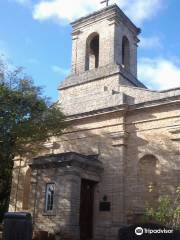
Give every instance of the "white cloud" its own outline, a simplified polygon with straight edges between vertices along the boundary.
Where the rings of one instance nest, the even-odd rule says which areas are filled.
[[[100,4],[99,5],[99,0],[75,0],[77,1],[71,0],[65,0],[67,1],[59,0],[54,0],[52,1],[41,1],[39,4],[35,5],[34,11],[33,15],[35,19],[43,20],[51,18],[56,18],[61,21],[72,21],[75,19],[85,15],[94,10],[98,8]]]
[[[154,89],[161,90],[172,88],[180,87],[180,66],[176,63],[166,59],[160,58],[151,59],[147,58],[144,58],[139,60],[138,73],[139,80],[143,82],[149,87]]]
[[[130,0],[125,2],[127,2],[127,3],[125,7],[125,10],[128,15],[135,23],[140,24],[146,19],[148,19],[155,15],[157,12],[162,6],[163,1],[167,1],[165,0]]]
[[[140,42],[139,46],[143,49],[153,49],[153,48],[157,49],[162,48],[162,44],[160,38],[156,36],[152,36],[154,37],[140,37]]]
[[[40,20],[53,19],[57,19],[61,22],[67,22],[72,21],[102,7],[99,0],[65,0],[67,1],[61,0],[53,0],[49,1],[47,0],[43,0],[38,3],[34,5],[34,10],[33,15],[34,19]],[[140,24],[146,19],[151,17],[159,10],[162,5],[162,1],[166,0],[111,0],[111,4],[116,3],[124,10],[127,14],[136,24]]]
[[[66,74],[67,76],[70,71],[71,70],[67,69],[60,67],[56,65],[54,65],[51,67],[53,72],[58,74],[60,75],[64,75],[65,76]]]

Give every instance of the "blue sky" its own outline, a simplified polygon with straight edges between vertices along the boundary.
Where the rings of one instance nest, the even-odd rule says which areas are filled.
[[[13,64],[19,66],[23,66],[28,74],[33,77],[36,84],[45,87],[45,94],[50,97],[55,101],[58,97],[57,87],[67,74],[70,68],[71,62],[71,29],[69,22],[103,6],[99,4],[100,0],[4,0],[0,0],[0,54],[4,54],[6,58],[10,59]],[[180,85],[180,0],[111,0],[111,3],[117,3],[142,31],[139,37],[141,41],[138,51],[138,78],[149,87],[156,90],[178,87]]]

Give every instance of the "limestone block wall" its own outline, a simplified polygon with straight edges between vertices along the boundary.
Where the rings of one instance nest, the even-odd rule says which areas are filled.
[[[64,103],[66,101],[74,101],[79,97],[87,97],[87,98],[92,95],[101,94],[104,92],[104,88],[105,86],[111,91],[118,86],[118,76],[113,76],[111,77],[105,77],[100,80],[91,82],[89,82],[85,84],[78,85],[70,88],[64,89],[62,89],[60,93],[61,95],[60,101]]]
[[[72,131],[63,136],[63,141],[60,142],[61,147],[60,151],[74,151],[79,152],[83,154],[99,154],[99,160],[103,163],[104,171],[100,183],[96,185],[95,191],[94,214],[94,231],[95,239],[115,239],[117,236],[117,232],[119,227],[124,221],[124,198],[123,191],[124,183],[123,185],[124,177],[123,173],[124,169],[124,164],[125,138],[123,124],[124,121],[122,113],[101,117],[96,117],[89,120],[81,120],[80,126],[78,121],[74,123]],[[111,212],[99,212],[99,202],[102,201],[105,195],[111,203]]]
[[[123,94],[113,94],[113,90],[118,88],[119,82],[119,76],[117,75],[115,76],[109,77],[101,79],[101,80],[88,83],[61,90],[61,95],[60,106],[65,113],[65,114],[69,115],[101,109],[110,107],[123,104]]]
[[[33,201],[37,201],[31,204],[31,210],[33,213],[33,220],[35,224],[34,226],[36,230],[42,230],[52,232],[62,229],[69,232],[74,232],[72,233],[79,237],[79,214],[80,190],[80,177],[77,175],[69,171],[65,172],[60,169],[56,168],[51,168],[49,169],[41,169],[37,170],[36,177],[36,183],[37,183],[31,191]],[[45,212],[45,192],[47,183],[55,183],[55,193],[54,208],[53,212],[49,213]]]
[[[180,184],[180,149],[179,134],[171,134],[171,129],[176,128],[180,122],[180,109],[175,105],[169,106],[159,107],[152,109],[135,111],[128,114],[126,120],[126,128],[128,133],[127,148],[126,173],[126,185],[125,189],[126,209],[127,214],[137,214],[144,211],[145,203],[145,199],[151,198],[155,191],[158,196],[170,194],[175,194],[175,188]],[[154,156],[157,160],[156,170],[149,168],[150,175],[151,177],[149,183],[153,182],[156,177],[156,183],[152,192],[144,191],[140,182],[139,177],[140,160],[146,155]],[[153,205],[153,201],[149,203]]]
[[[99,160],[103,163],[104,171],[101,177],[101,181],[96,186],[95,191],[94,214],[94,236],[98,239],[115,239],[119,227],[124,221],[124,197],[123,193],[124,169],[125,139],[126,137],[124,131],[124,113],[122,112],[92,118],[79,121],[74,121],[73,126],[60,139],[52,138],[52,142],[56,142],[56,149],[53,150],[53,153],[57,153],[73,151],[84,154],[99,154]],[[79,219],[79,204],[80,190],[78,190],[79,182],[82,178],[89,178],[88,174],[84,173],[76,179],[71,175],[63,175],[60,169],[41,169],[43,170],[33,171],[31,179],[31,189],[29,197],[30,201],[28,210],[32,213],[36,229],[47,230],[52,231],[63,225],[69,226],[69,229],[76,232],[78,228],[77,224]],[[57,187],[56,198],[57,207],[53,215],[46,215],[44,211],[45,201],[45,187],[47,182],[56,182]],[[99,202],[102,201],[104,196],[107,196],[109,202],[111,202],[111,212],[99,212]],[[18,191],[18,204],[17,211],[22,211],[22,195],[20,191]],[[22,180],[19,184],[19,189],[24,187],[23,177],[25,171],[21,172]],[[74,204],[72,208],[68,207],[74,202],[75,206]],[[14,202],[12,202],[12,206],[14,207]]]
[[[148,102],[152,101],[165,100],[169,98],[174,98],[179,97],[180,93],[180,88],[175,89],[171,89],[166,91],[152,91],[147,89],[129,86],[121,75],[117,75],[115,76],[108,77],[100,80],[79,85],[61,90],[61,100],[59,101],[59,105],[64,112],[68,115],[71,115],[101,109],[119,105],[125,103],[131,105],[135,104]]]
[[[164,91],[154,91],[147,89],[135,87],[124,85],[119,85],[119,92],[123,92],[127,97],[126,98],[126,102],[129,104],[136,104],[149,101],[165,99],[169,97],[175,97],[180,95],[180,88],[175,89],[171,89]]]
[[[180,146],[179,141],[180,137],[176,127],[178,128],[180,121],[180,111],[177,102],[172,104],[140,110],[132,110],[127,112],[123,110],[116,113],[112,113],[81,119],[73,120],[71,125],[64,135],[60,138],[52,138],[51,141],[55,144],[55,148],[51,149],[49,153],[60,153],[72,151],[88,155],[95,154],[99,154],[99,160],[103,163],[104,171],[99,182],[96,186],[95,191],[94,214],[94,233],[95,239],[116,239],[119,226],[126,223],[129,215],[137,214],[143,212],[145,203],[143,199],[149,198],[150,193],[142,191],[142,177],[140,182],[139,162],[145,155],[153,155],[158,161],[157,168],[154,173],[157,177],[157,185],[153,186],[159,196],[169,193],[175,194],[175,187],[180,183]],[[79,204],[80,191],[78,188],[81,178],[87,178],[90,176],[85,173],[75,179],[70,175],[65,176],[59,169],[46,170],[45,169],[31,177],[31,192],[29,208],[33,216],[37,228],[41,229],[50,230],[58,228],[57,222],[63,225],[68,225],[72,231],[78,230]],[[25,161],[19,162],[15,162],[14,176],[11,199],[11,206],[10,210],[14,211],[16,205],[16,211],[22,211],[22,205],[24,186],[24,179],[27,166]],[[45,184],[50,181],[55,181],[58,185],[56,198],[58,205],[54,216],[48,216],[44,213],[45,195]],[[107,212],[103,212],[99,211],[99,203],[105,195],[111,204],[111,211]],[[77,206],[73,206],[74,211],[67,210],[64,204],[70,204],[69,199],[75,199]],[[17,181],[20,182],[17,189]],[[39,199],[36,203],[34,199]],[[72,229],[72,225],[77,227]],[[146,176],[142,175],[147,181]],[[68,195],[71,191],[72,196]]]

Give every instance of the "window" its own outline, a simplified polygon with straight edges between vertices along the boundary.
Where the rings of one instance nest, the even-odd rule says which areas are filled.
[[[55,185],[54,183],[50,183],[46,185],[46,194],[45,198],[46,196],[45,203],[45,211],[52,211],[54,206],[54,197],[55,189]]]
[[[90,35],[87,40],[86,45],[86,55],[85,70],[90,70],[96,68],[100,67],[99,66],[99,34],[95,33],[94,33]]]
[[[122,42],[122,65],[125,69],[130,70],[130,52],[129,41],[127,37],[125,36],[124,35]]]

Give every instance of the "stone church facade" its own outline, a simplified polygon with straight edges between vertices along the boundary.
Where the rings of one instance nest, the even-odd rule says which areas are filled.
[[[34,225],[36,229],[52,232],[59,228],[63,228],[77,239],[86,240],[90,239],[97,240],[117,240],[118,229],[122,226],[136,222],[143,213],[146,203],[155,204],[159,196],[169,194],[173,195],[180,181],[180,88],[163,91],[153,91],[146,88],[137,78],[137,53],[138,35],[140,31],[119,8],[117,5],[112,5],[84,17],[72,23],[72,66],[71,73],[60,86],[60,99],[58,103],[65,114],[70,125],[64,134],[59,138],[53,138],[47,145],[50,149],[45,153],[40,155],[35,158],[26,160],[15,160],[14,174],[10,206],[10,211],[28,211],[32,213]],[[165,79],[164,85],[172,79]]]

